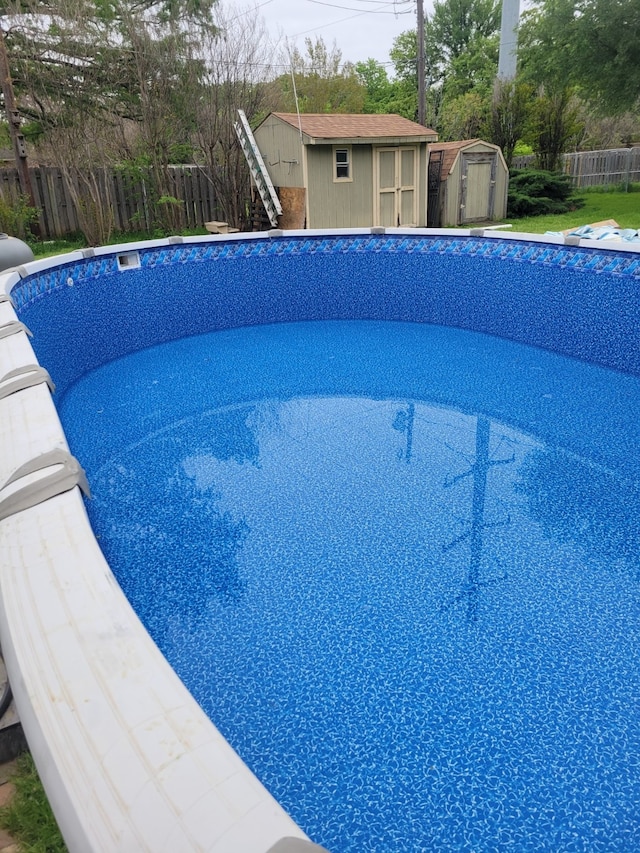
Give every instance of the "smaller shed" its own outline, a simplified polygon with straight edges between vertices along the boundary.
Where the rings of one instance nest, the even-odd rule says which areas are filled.
[[[422,226],[426,225],[428,143],[438,140],[435,132],[398,115],[356,114],[301,114],[271,113],[254,131],[255,141],[283,208],[282,227],[324,228],[386,226]]]
[[[452,226],[470,224],[475,222],[500,220],[506,217],[508,181],[509,174],[507,166],[499,146],[479,139],[437,143],[429,145],[430,194],[434,192],[438,182],[432,178],[439,173],[439,201],[434,215],[430,217],[430,225]]]

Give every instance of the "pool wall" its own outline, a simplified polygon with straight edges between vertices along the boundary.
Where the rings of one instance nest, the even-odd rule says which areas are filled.
[[[509,239],[442,234],[366,233],[312,236],[288,232],[278,237],[239,238],[222,243],[182,242],[107,255],[93,253],[51,271],[29,276],[11,291],[19,313],[36,336],[39,354],[56,380],[60,394],[82,373],[125,354],[156,343],[231,327],[301,320],[354,319],[414,321],[455,327],[483,332],[636,374],[640,373],[640,331],[637,326],[639,266],[637,253]],[[53,309],[56,319],[56,334],[47,333]],[[134,258],[132,265],[122,265],[123,258]],[[76,343],[71,358],[68,343]]]
[[[267,233],[200,238],[179,238],[85,251],[29,264],[0,276],[0,291],[12,296],[0,304],[0,392],[16,381],[10,374],[37,362],[46,367],[61,397],[78,377],[109,360],[157,343],[218,329],[295,320],[366,319],[433,323],[488,333],[640,376],[640,253],[631,246],[487,232],[373,229],[368,231]],[[306,837],[244,765],[189,695],[147,634],[121,592],[90,528],[80,490],[61,477],[60,493],[15,513],[18,490],[66,471],[60,461],[45,458],[47,465],[0,490],[0,507],[13,511],[0,522],[1,643],[22,723],[65,839],[71,851],[164,850],[267,851],[285,837],[307,849]],[[48,386],[42,381],[0,398],[0,485],[26,463],[54,450],[69,451]],[[34,334],[32,343],[20,321]]]

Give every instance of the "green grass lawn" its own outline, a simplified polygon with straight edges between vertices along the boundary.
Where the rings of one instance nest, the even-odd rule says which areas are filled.
[[[88,247],[82,234],[78,233],[64,238],[59,238],[41,241],[35,240],[26,240],[37,258],[44,258]],[[158,237],[158,233],[132,232],[114,234],[109,241],[109,244],[117,244],[150,240]],[[210,234],[205,228],[182,231],[183,236],[204,236]]]
[[[580,193],[576,197],[585,201],[584,206],[563,214],[521,218],[505,218],[502,222],[512,224],[512,230],[530,233],[544,233],[548,231],[560,231],[604,220],[614,219],[620,227],[640,230],[640,186],[634,184],[633,191],[628,192],[614,191],[588,191]]]
[[[544,233],[548,231],[561,231],[608,219],[614,219],[620,227],[640,230],[640,184],[634,184],[628,192],[598,188],[580,193],[576,196],[585,202],[583,206],[564,214],[522,218],[506,218],[501,222],[512,225],[513,232]],[[36,241],[28,242],[38,259],[85,247],[86,243],[81,235],[64,239],[60,239],[41,242]],[[150,239],[151,235],[137,234],[115,235],[112,242],[127,242]],[[202,235],[209,233],[202,229]],[[199,233],[191,230],[190,234]]]
[[[8,805],[0,809],[0,825],[8,831],[17,841],[21,850],[25,853],[68,853],[30,754],[25,753],[18,758],[16,769],[10,780],[14,784],[15,792]]]

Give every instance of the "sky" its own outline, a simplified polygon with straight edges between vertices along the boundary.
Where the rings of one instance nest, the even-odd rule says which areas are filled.
[[[321,36],[329,49],[335,41],[342,54],[342,60],[354,62],[363,61],[371,57],[382,63],[390,63],[389,54],[395,37],[402,32],[416,27],[416,0],[255,0],[256,14],[264,19],[272,39],[286,38],[304,53],[305,39]],[[246,7],[246,3],[226,3],[227,7]],[[425,0],[425,15],[431,7],[429,0]]]

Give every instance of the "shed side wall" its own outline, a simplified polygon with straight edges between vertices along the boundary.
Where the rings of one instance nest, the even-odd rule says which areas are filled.
[[[459,189],[460,185],[461,163],[460,155],[458,154],[446,182],[444,186],[444,201],[442,225],[443,227],[459,225],[460,216],[460,193]]]
[[[507,197],[509,174],[507,167],[502,158],[498,156],[496,171],[496,178],[494,201],[494,220],[501,220],[507,217]]]
[[[299,131],[271,115],[254,132],[254,136],[272,181],[275,187],[303,187],[304,183],[302,159],[302,146]]]
[[[428,147],[426,143],[422,143],[419,147],[418,193],[418,227],[426,227],[427,223],[428,185]]]

